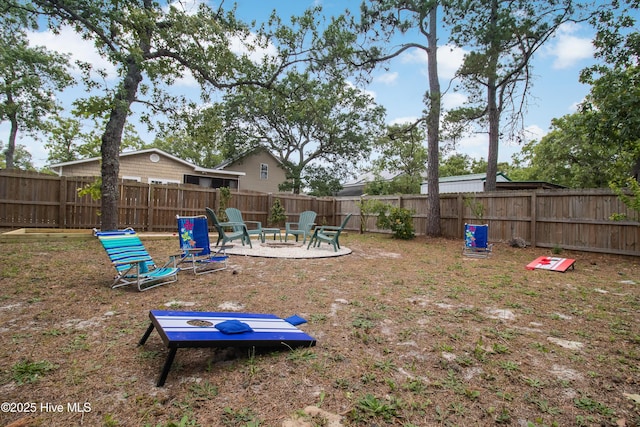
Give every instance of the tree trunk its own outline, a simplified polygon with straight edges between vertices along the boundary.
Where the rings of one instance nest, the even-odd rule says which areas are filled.
[[[6,104],[8,112],[7,115],[9,119],[10,123],[10,132],[9,137],[8,144],[5,150],[5,165],[6,169],[14,169],[14,163],[15,147],[18,129],[17,108],[13,100],[13,96],[10,90],[7,90],[6,96],[7,96]]]
[[[427,177],[428,193],[427,197],[428,211],[426,226],[426,235],[435,237],[441,235],[441,220],[439,190],[439,127],[441,111],[441,97],[437,66],[437,43],[436,28],[437,22],[436,5],[429,10],[429,22],[430,30],[427,38],[428,42],[428,49],[427,53],[428,59],[429,92],[430,104],[427,118],[428,160]]]
[[[497,90],[495,86],[496,79],[493,76],[488,79],[489,84],[487,92],[488,94],[488,108],[489,130],[489,141],[487,165],[487,174],[485,184],[485,191],[496,191],[497,166],[499,145],[499,124],[500,116],[496,101],[496,96]]]
[[[18,129],[18,124],[17,117],[15,112],[9,114],[10,127],[10,131],[8,144],[5,150],[5,165],[6,169],[13,169],[14,167],[15,148]]]
[[[631,174],[632,176],[635,180],[640,182],[640,158],[637,158],[632,168]]]
[[[499,143],[499,136],[500,114],[497,104],[497,68],[500,49],[500,43],[498,39],[494,37],[490,42],[487,61],[487,103],[489,127],[489,142],[487,164],[487,174],[485,184],[485,191],[496,191],[496,186],[497,166]],[[492,0],[491,5],[492,8],[489,26],[492,28],[497,28],[498,12],[498,5],[497,0]]]
[[[133,58],[128,58],[127,63],[127,72],[119,89],[114,98],[113,108],[103,134],[101,147],[102,157],[101,174],[102,178],[101,201],[101,227],[102,231],[114,230],[118,229],[119,173],[119,155],[123,132],[131,104],[135,99],[138,87],[143,78],[139,65]]]

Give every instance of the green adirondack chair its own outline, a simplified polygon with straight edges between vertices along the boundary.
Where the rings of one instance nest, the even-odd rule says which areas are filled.
[[[313,236],[311,238],[307,248],[308,250],[313,243],[314,247],[318,246],[323,242],[325,242],[333,245],[334,251],[336,252],[340,249],[339,238],[341,233],[344,229],[350,218],[351,218],[352,214],[348,214],[345,218],[342,223],[339,227],[333,226],[325,226],[317,227],[314,232]]]
[[[221,223],[218,219],[214,211],[210,208],[206,206],[205,210],[208,217],[218,232],[218,239],[216,245],[217,247],[222,240],[222,246],[229,242],[239,238],[244,246],[246,242],[252,248],[250,237],[245,226],[241,223],[227,222]],[[227,231],[226,228],[230,228],[234,231]],[[239,231],[235,231],[235,227],[239,227]]]
[[[306,243],[306,239],[311,233],[317,214],[313,211],[303,211],[299,216],[298,222],[285,222],[285,243],[289,234],[296,237],[296,243],[298,240],[299,236],[303,235],[303,243]]]
[[[236,208],[226,208],[225,212],[228,218],[229,222],[245,224],[244,225],[250,237],[252,235],[257,235],[261,239],[264,237],[262,229],[262,223],[259,221],[247,221],[243,220],[242,214],[240,210]],[[233,231],[241,231],[242,226],[235,226]]]

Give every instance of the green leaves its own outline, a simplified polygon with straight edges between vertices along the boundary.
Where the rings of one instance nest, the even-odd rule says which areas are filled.
[[[375,104],[369,95],[355,88],[342,79],[316,79],[311,74],[291,71],[270,89],[255,87],[243,87],[225,97],[220,109],[225,129],[227,154],[262,146],[280,157],[291,181],[291,188],[296,192],[301,191],[302,179],[306,174],[312,180],[318,179],[308,169],[322,166],[334,177],[351,168],[360,160],[366,159],[371,149],[370,141],[376,138],[381,129],[384,117],[384,110]]]
[[[38,137],[38,132],[46,128],[46,115],[57,112],[60,108],[55,99],[55,93],[75,82],[66,69],[70,65],[66,56],[51,52],[41,47],[33,47],[29,45],[26,34],[27,21],[22,12],[14,14],[4,12],[0,18],[0,121],[10,121],[11,131],[5,152],[6,168],[14,168],[17,133],[21,130],[34,137]]]

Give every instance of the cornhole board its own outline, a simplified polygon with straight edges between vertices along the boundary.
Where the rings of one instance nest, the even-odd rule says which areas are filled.
[[[556,257],[541,256],[537,258],[526,266],[526,269],[530,270],[539,269],[554,271],[559,272],[566,272],[570,268],[574,269],[575,259],[562,258]]]
[[[236,347],[283,347],[287,348],[316,346],[316,340],[295,326],[273,314],[242,313],[228,312],[198,312],[151,310],[149,314],[151,323],[139,342],[139,346],[144,344],[155,328],[169,351],[157,383],[158,388],[163,386],[176,354],[178,348],[213,348]],[[215,325],[227,320],[237,320],[248,324],[254,331],[235,334],[225,334],[216,329]]]

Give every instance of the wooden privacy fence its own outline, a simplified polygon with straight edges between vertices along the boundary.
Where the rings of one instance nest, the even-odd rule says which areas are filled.
[[[626,207],[614,193],[607,189],[589,189],[585,190],[551,190],[503,191],[487,193],[459,194],[440,194],[442,236],[462,239],[465,223],[489,224],[489,240],[493,242],[508,242],[518,237],[535,247],[557,248],[627,255],[640,256],[640,223],[636,221],[617,221],[609,219],[612,214],[623,214],[630,218],[635,218],[637,213]],[[416,234],[424,234],[426,229],[427,195],[403,195],[399,196],[380,196],[374,197],[386,203],[412,210]],[[338,216],[345,212],[359,212],[358,205],[361,198],[338,198],[336,210]],[[370,218],[366,227],[368,231],[380,232],[375,225],[375,219]],[[360,229],[361,216],[351,223],[351,228]],[[474,212],[482,212],[481,219]]]
[[[640,227],[638,221],[613,221],[608,218],[615,213],[622,213],[633,219],[636,213],[628,209],[611,190],[550,190],[518,191],[466,194],[442,194],[440,198],[442,235],[461,240],[465,223],[489,223],[489,241],[497,242],[520,238],[534,246],[640,256]],[[92,182],[93,178],[61,177],[16,171],[0,171],[0,228],[52,228],[85,229],[100,226],[99,214],[100,203],[87,196],[80,197],[77,190]],[[119,219],[121,228],[129,226],[141,231],[174,232],[176,227],[175,215],[202,215],[205,207],[219,208],[221,200],[219,190],[189,185],[169,185],[147,184],[125,181],[120,184]],[[245,219],[259,221],[265,225],[276,197],[280,199],[287,215],[287,221],[297,221],[299,212],[311,210],[318,212],[317,223],[338,225],[349,212],[354,214],[346,228],[355,231],[361,230],[360,197],[334,198],[317,198],[287,193],[269,194],[259,193],[233,192],[228,205],[240,209]],[[385,203],[406,208],[412,211],[416,235],[426,234],[427,195],[376,196]],[[375,219],[369,219],[366,229],[372,232],[390,232],[375,228]],[[483,212],[481,220],[474,212]]]
[[[92,200],[90,196],[79,196],[77,190],[93,182],[95,178],[60,177],[30,172],[0,170],[0,228],[39,228],[88,229],[100,227],[100,201]],[[138,231],[172,232],[176,230],[176,215],[204,215],[204,207],[210,207],[217,211],[221,204],[220,190],[188,185],[177,185],[146,184],[130,181],[120,182],[118,216],[120,227],[132,227]],[[280,199],[287,215],[287,221],[297,221],[299,212],[312,209],[318,213],[318,223],[334,223],[335,202],[333,198],[317,198],[286,193],[273,194],[233,192],[229,207],[236,207],[242,211],[245,220],[261,221],[266,226],[271,208],[276,198]]]

